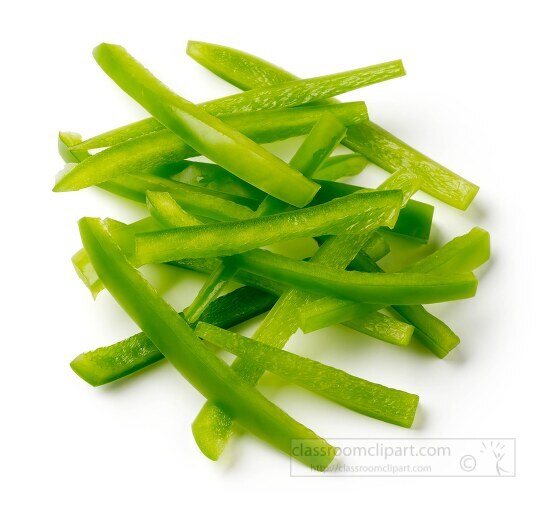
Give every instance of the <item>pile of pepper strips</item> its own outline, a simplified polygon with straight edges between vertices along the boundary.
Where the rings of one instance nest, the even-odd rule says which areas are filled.
[[[420,305],[473,297],[478,283],[472,271],[489,259],[489,234],[480,227],[452,240],[428,256],[394,273],[385,273],[376,262],[389,252],[387,236],[402,236],[425,244],[429,237],[433,213],[432,205],[410,199],[420,189],[456,208],[467,209],[479,188],[409,146],[369,120],[364,102],[340,103],[331,98],[344,92],[405,75],[400,60],[330,75],[303,80],[266,61],[231,48],[191,41],[186,53],[212,72],[245,92],[195,105],[170,90],[121,47],[104,43],[94,49],[94,58],[109,77],[153,116],[82,141],[78,133],[59,134],[59,152],[67,164],[53,187],[57,193],[95,186],[147,205],[149,216],[128,225],[113,219],[82,218],[79,222],[83,248],[72,257],[75,269],[94,297],[105,287],[143,331],[122,341],[80,355],[70,363],[75,372],[94,387],[112,382],[166,358],[207,400],[191,427],[198,446],[211,459],[217,460],[229,441],[235,421],[260,438],[316,470],[325,470],[337,450],[266,398],[254,387],[266,370],[362,414],[404,427],[412,426],[419,396],[376,384],[282,349],[298,328],[307,333],[337,323],[388,343],[406,346],[413,335],[438,357],[445,357],[459,342],[459,337],[442,321]],[[207,274],[206,282],[188,308],[179,315],[136,270],[146,263],[162,263]],[[304,262],[264,249],[273,243],[313,236],[319,248]],[[336,181],[360,173],[369,160],[392,174],[374,191]],[[260,145],[300,135],[306,136],[288,164]],[[226,329],[267,312],[252,338],[247,338]],[[215,346],[238,356],[230,367],[218,357]],[[221,293],[230,281],[243,285],[228,293]],[[340,143],[352,152],[330,156]],[[204,156],[213,163],[193,161],[196,156]]]

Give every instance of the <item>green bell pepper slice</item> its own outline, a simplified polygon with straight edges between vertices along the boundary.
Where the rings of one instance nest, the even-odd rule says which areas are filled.
[[[374,224],[392,226],[397,219],[402,195],[400,191],[389,190],[377,192],[362,192],[331,201],[325,204],[263,217],[175,229],[136,235],[136,258],[141,264],[176,260],[182,258],[212,257],[225,256],[289,239],[329,234],[360,234],[369,231]]]
[[[201,106],[211,114],[217,116],[238,113],[298,106],[338,95],[359,88],[387,80],[404,76],[405,72],[401,61],[397,60],[340,73],[302,80],[285,81],[289,83],[268,84],[264,87],[203,103]],[[164,126],[161,122],[153,117],[111,130],[85,142],[77,149],[90,149],[109,146],[156,131],[162,130]]]
[[[319,119],[323,113],[332,113],[345,127],[360,123],[368,119],[368,113],[365,103],[361,101],[346,102],[338,104],[320,104],[278,108],[270,110],[264,110],[245,112],[238,111],[221,115],[216,112],[215,105],[217,100],[200,104],[211,114],[215,115],[234,128],[243,133],[258,143],[265,143],[272,142],[306,134]],[[86,140],[75,143],[72,149],[85,150],[107,148],[121,144],[134,138],[138,138],[161,131],[164,135],[172,133],[152,117],[90,138]],[[145,125],[144,121],[157,123],[158,129],[153,130],[147,129],[142,130],[140,126]],[[182,147],[186,145],[178,137],[172,134]],[[187,152],[193,153],[193,149],[186,147]],[[137,126],[137,131],[133,132],[133,126]]]
[[[403,268],[400,272],[461,272],[474,270],[488,260],[490,253],[490,245],[489,234],[481,228],[474,228],[468,234],[457,237],[449,242],[429,256],[410,266]],[[358,303],[325,297],[309,304],[300,310],[300,326],[304,332],[309,332],[338,323],[346,322],[387,306],[381,304],[375,305]],[[410,323],[415,326],[415,333],[423,344],[439,357],[444,357],[459,344],[459,338],[453,331],[440,320],[430,314],[421,305],[407,306],[397,305],[391,308],[400,316]],[[361,269],[370,272],[378,272],[382,271],[377,265],[371,262],[369,268],[362,264]]]
[[[93,175],[96,181],[108,180],[112,177],[130,174],[148,173],[175,174],[191,164],[185,159],[199,155],[196,151],[188,145],[178,136],[166,129],[153,133],[115,145],[91,156],[79,149],[83,145],[74,140],[70,150],[87,157],[85,162],[80,164],[78,172],[87,175]],[[307,133],[324,114],[330,113],[346,126],[359,122],[367,118],[367,113],[364,103],[354,102],[349,104],[301,107],[264,112],[256,112],[223,116],[222,120],[258,143],[272,142]],[[247,185],[259,194],[263,194],[257,188]],[[231,174],[224,170],[224,173],[238,179]],[[85,158],[70,161],[80,162]],[[228,192],[227,188],[221,192]]]
[[[364,156],[390,173],[405,169],[418,174],[422,179],[422,190],[452,206],[463,210],[467,208],[479,190],[477,186],[429,158],[370,121],[367,121],[349,130],[343,144]],[[210,71],[240,88],[246,90],[264,87],[269,84],[278,84],[295,81],[298,77],[264,60],[244,52],[232,48],[196,41],[188,41],[187,54]]]
[[[263,250],[257,249],[245,253],[228,256],[230,263],[247,271],[287,285],[320,295],[373,304],[426,304],[471,298],[476,294],[477,280],[472,272],[449,274],[398,273],[386,274],[339,270],[315,263],[299,261]]]
[[[104,224],[99,219],[83,218],[79,223],[83,245],[94,267],[106,287],[120,305],[143,330],[175,368],[204,396],[213,400],[234,416],[249,431],[278,449],[297,458],[307,465],[321,469],[326,468],[334,456],[334,449],[310,430],[292,418],[232,372],[224,362],[208,350],[181,316],[176,313],[129,262],[109,234]],[[323,456],[308,458],[306,450],[291,453],[291,443],[297,439],[302,440],[305,449],[314,445],[323,448]]]
[[[93,386],[101,386],[132,374],[155,363],[164,359],[163,355],[145,333],[141,332],[111,345],[80,354],[71,363],[71,367],[78,376]],[[244,286],[218,298],[209,304],[200,317],[201,321],[213,324],[223,328],[230,328],[255,317],[269,310],[277,300],[277,296],[252,287]],[[185,318],[185,311],[179,314]]]
[[[290,167],[277,157],[205,110],[180,97],[171,91],[138,62],[123,48],[116,45],[102,44],[94,49],[94,57],[103,70],[126,92],[195,150],[261,190],[295,206],[301,207],[309,203],[320,187]],[[96,174],[82,171],[82,167],[77,166],[71,172],[64,174],[54,187],[54,191],[64,191],[77,190],[106,180],[104,175],[99,178]]]
[[[292,353],[203,322],[198,322],[195,332],[199,337],[302,387],[327,398],[345,407],[364,415],[407,428],[412,426],[419,399],[418,395],[376,384],[349,374],[343,371]]]

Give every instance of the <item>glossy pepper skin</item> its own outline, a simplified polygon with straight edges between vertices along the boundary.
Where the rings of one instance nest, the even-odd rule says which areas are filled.
[[[199,322],[196,329],[196,335],[226,350],[284,378],[359,413],[407,428],[412,425],[419,399],[417,395],[394,389],[359,378],[340,370],[292,353],[203,322]]]
[[[403,268],[401,272],[461,272],[473,270],[487,261],[490,255],[490,245],[489,234],[481,228],[474,228],[469,233],[455,238],[433,253],[412,265]],[[456,334],[443,322],[428,312],[420,305],[396,305],[391,308],[400,316],[415,327],[415,334],[425,346],[441,359],[459,344],[460,340]],[[374,305],[357,303],[326,297],[306,306],[300,312],[300,322],[303,332],[310,332],[334,324],[359,319],[373,311],[388,306],[383,304]],[[383,272],[373,261],[369,263],[368,258],[364,258],[363,263],[354,268],[369,272]]]
[[[126,92],[192,148],[263,191],[295,206],[301,207],[309,203],[317,191],[319,186],[303,176],[274,155],[202,108],[182,98],[171,91],[120,46],[107,44],[102,44],[94,49],[94,57],[103,70]],[[97,177],[90,173],[83,173],[78,166],[56,183],[55,191],[77,190],[98,183]]]
[[[141,332],[110,345],[80,354],[71,363],[72,369],[84,380],[94,386],[104,385],[137,372],[165,358],[150,340],[145,333]],[[237,272],[236,280],[248,282],[254,286],[243,286],[212,301],[200,315],[199,320],[224,328],[229,328],[270,310],[275,304],[281,294],[285,292],[278,284],[241,272]],[[413,328],[407,324],[378,313],[366,314],[360,319],[344,324],[352,329],[389,343],[406,346],[410,340]],[[182,268],[210,274],[215,271],[216,260],[189,260],[178,264]],[[83,248],[79,253],[87,260],[85,268],[89,268],[96,274]],[[103,283],[95,276],[94,281],[99,289],[103,289]],[[181,314],[188,319],[188,309]],[[261,285],[262,289],[253,287]]]
[[[334,449],[308,429],[293,419],[233,373],[226,364],[206,348],[182,317],[175,312],[155,291],[136,269],[132,267],[120,249],[110,236],[104,224],[99,219],[83,218],[79,223],[83,245],[93,265],[104,284],[115,299],[156,345],[159,350],[190,383],[205,396],[217,402],[225,409],[231,412],[246,429],[282,451],[291,455],[291,443],[299,438],[305,445],[323,446],[323,457],[312,457],[304,456],[307,450],[297,451],[299,460],[307,464],[323,469],[329,464],[334,455]]]
[[[285,80],[278,83],[268,84],[264,87],[203,103],[200,105],[211,114],[217,116],[242,112],[249,112],[299,106],[308,103],[339,95],[352,90],[387,80],[403,76],[405,72],[401,60],[388,62],[335,74],[301,80]],[[78,149],[90,149],[97,146],[99,139],[103,145],[107,141],[109,145],[122,142],[126,140],[163,129],[164,125],[158,120],[153,117],[115,129],[100,135],[89,141],[85,141],[86,146]]]
[[[413,264],[401,269],[400,273],[455,273],[472,271],[487,261],[490,255],[490,244],[488,232],[480,228],[476,227],[466,234],[455,238],[431,254]],[[304,332],[310,332],[333,324],[351,320],[371,310],[387,308],[387,304],[369,305],[336,299],[331,297],[326,297],[314,302],[301,310],[301,325]],[[362,265],[355,265],[355,269],[367,272],[380,273],[384,271],[374,262],[366,260]]]
[[[349,130],[343,144],[361,154],[387,171],[392,172],[405,169],[418,174],[422,179],[421,189],[452,206],[464,210],[468,207],[479,190],[477,186],[419,152],[371,121],[367,121]],[[298,79],[298,77],[260,58],[232,48],[196,41],[188,41],[187,54],[212,72],[240,88],[246,90],[264,87],[268,84],[278,84]]]
[[[266,143],[306,134],[324,113],[330,113],[346,126],[357,124],[369,118],[365,103],[361,101],[348,102],[337,104],[322,104],[246,112],[236,112],[223,115],[218,114],[216,108],[217,99],[200,105],[213,115],[219,116],[222,120],[258,143]],[[149,118],[93,137],[89,139],[75,143],[72,149],[83,150],[106,148],[121,144],[135,138],[140,138],[160,132],[158,136],[169,136],[176,140],[182,149],[186,146],[186,151],[193,152],[183,141],[153,118]],[[157,130],[144,129],[145,121],[153,121],[159,125]]]
[[[395,273],[391,274],[336,270],[311,262],[304,262],[258,249],[246,253],[230,256],[229,261],[235,266],[269,279],[322,296],[326,295],[349,300],[374,304],[425,304],[464,299],[474,297],[477,286],[477,280],[471,272],[452,274],[443,274]]]
[[[186,159],[200,154],[167,128],[159,131],[121,142],[91,156],[87,154],[78,153],[87,160],[78,166],[78,170],[71,171],[85,177],[90,175],[94,181],[104,184],[116,177],[124,175],[143,173],[164,175],[175,174],[190,164]],[[366,106],[360,102],[339,105],[327,105],[282,109],[266,112],[255,112],[229,115],[220,118],[232,127],[258,143],[272,142],[307,133],[324,114],[331,114],[345,126],[359,122],[367,118]],[[69,150],[82,152],[82,146],[88,149],[91,144],[74,143],[75,147]],[[257,193],[262,194],[260,190],[250,185]],[[98,140],[98,144],[107,144],[108,139],[104,142]]]
[[[139,262],[143,263],[163,262],[192,257],[211,257],[226,256],[289,239],[328,234],[359,234],[368,232],[373,224],[393,226],[398,217],[402,194],[398,191],[362,192],[331,201],[322,205],[239,221],[218,223],[141,234],[136,237],[136,257]]]

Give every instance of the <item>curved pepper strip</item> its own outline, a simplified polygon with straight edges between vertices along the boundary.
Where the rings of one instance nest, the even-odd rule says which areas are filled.
[[[139,137],[108,148],[87,158],[85,163],[79,165],[79,173],[93,175],[99,181],[106,177],[140,173],[159,174],[173,174],[182,170],[190,164],[185,159],[199,155],[196,151],[188,145],[178,136],[167,129]],[[363,102],[347,103],[349,104],[301,107],[264,112],[238,114],[222,117],[223,121],[258,143],[272,142],[307,133],[324,114],[330,113],[346,126],[359,122],[367,118],[367,112]],[[77,152],[82,144],[76,143],[70,149]],[[261,191],[249,185],[258,194],[262,195]],[[225,174],[238,179],[231,174],[224,170]],[[259,201],[254,196],[253,201]]]
[[[356,89],[387,80],[404,76],[405,72],[401,60],[388,62],[335,74],[301,80],[285,81],[287,83],[270,84],[265,87],[206,102],[199,105],[209,113],[215,116],[299,106],[341,94]],[[155,118],[150,118],[121,127],[99,135],[83,143],[78,149],[89,149],[111,145],[163,129],[164,125]]]
[[[477,288],[477,280],[471,272],[451,274],[393,273],[370,273],[339,270],[312,262],[304,262],[262,250],[256,249],[246,253],[229,256],[229,261],[234,265],[247,271],[290,286],[323,296],[330,296],[360,302],[375,304],[426,304],[470,298],[474,296]]]
[[[267,193],[298,207],[302,207],[311,201],[320,186],[307,179],[273,154],[199,107],[173,93],[138,62],[123,47],[103,43],[94,49],[94,58],[112,80],[168,128],[179,136],[192,148],[234,174]],[[102,173],[98,175],[84,171],[78,166],[64,176],[55,184],[54,191],[65,191],[76,190],[100,183],[114,177]]]
[[[480,188],[419,152],[371,121],[367,121],[350,129],[343,143],[351,149],[361,154],[387,171],[392,173],[399,170],[408,170],[418,174],[422,179],[422,190],[454,207],[466,210]],[[262,59],[235,49],[203,42],[189,41],[187,49],[188,55],[215,74],[244,90],[297,80],[296,76]]]
[[[93,265],[105,286],[121,306],[155,344],[159,350],[192,385],[206,397],[213,400],[229,412],[249,431],[278,449],[296,458],[307,465],[322,470],[326,468],[334,456],[334,449],[310,430],[292,418],[232,372],[224,362],[206,348],[182,317],[177,314],[155,291],[152,287],[130,263],[110,236],[104,224],[99,219],[83,218],[79,223],[82,241]],[[308,456],[309,448],[322,448],[322,455]],[[291,450],[291,446],[299,442],[303,443],[303,450]]]
[[[457,237],[446,244],[432,254],[410,266],[405,268],[400,272],[460,272],[473,270],[488,260],[490,253],[490,245],[489,234],[481,228],[474,228],[468,234]],[[344,322],[352,323],[371,312],[389,306],[381,304],[375,305],[365,304],[325,297],[309,304],[300,311],[300,326],[304,332],[310,332],[331,325]],[[421,305],[397,306],[391,308],[415,327],[415,333],[424,345],[441,358],[445,357],[460,341],[457,335],[440,320],[430,314]],[[358,267],[367,272],[384,272],[373,262],[369,263],[367,259]]]

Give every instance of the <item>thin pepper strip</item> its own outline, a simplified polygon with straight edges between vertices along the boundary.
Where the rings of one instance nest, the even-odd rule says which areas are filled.
[[[417,395],[373,383],[324,364],[260,342],[203,322],[198,322],[195,332],[199,337],[251,362],[300,386],[361,414],[407,428],[412,426],[419,399]]]
[[[452,273],[472,271],[488,260],[490,253],[490,246],[489,235],[485,230],[475,227],[467,234],[455,238],[428,256],[413,264],[402,269],[401,273],[413,272],[418,273]],[[308,333],[318,329],[357,318],[368,311],[382,309],[388,306],[383,304],[373,305],[335,299],[331,297],[325,297],[311,303],[300,311],[300,324],[303,331]],[[367,261],[359,268],[366,272],[380,273],[384,271],[373,262]]]
[[[314,126],[297,151],[291,160],[290,165],[307,177],[312,177],[318,169],[322,167],[334,150],[345,136],[347,129],[339,120],[329,113],[325,113]]]
[[[264,87],[203,103],[201,106],[212,115],[219,116],[243,112],[249,112],[298,106],[338,95],[356,89],[384,81],[404,76],[405,72],[401,60],[388,62],[335,74],[311,78],[303,80],[281,81],[277,84],[269,84]],[[109,131],[83,143],[78,149],[89,149],[111,145],[163,129],[164,125],[158,120],[154,118],[149,118]]]
[[[169,192],[183,208],[196,215],[220,221],[250,218],[253,214],[253,210],[238,202],[246,202],[250,204],[246,199],[201,187],[194,186],[153,175],[138,174],[136,175],[126,175],[97,185],[101,188],[125,198],[140,202],[145,202],[147,190]],[[80,140],[80,135],[72,133],[66,133],[60,132],[58,140],[58,149],[60,154],[65,161],[74,163],[87,161],[92,158],[87,151],[75,150],[70,147],[72,143]]]
[[[267,193],[298,207],[305,206],[313,197],[320,186],[307,179],[270,152],[199,107],[172,92],[136,60],[123,47],[103,43],[96,47],[93,53],[97,62],[113,81],[172,131],[182,138],[192,148],[234,174]],[[100,183],[114,177],[105,174],[87,173],[78,166],[64,176],[55,184],[54,191],[63,191],[76,190]]]
[[[355,101],[336,104],[323,104],[307,105],[289,108],[279,108],[272,110],[245,112],[236,112],[219,116],[219,118],[258,143],[268,143],[306,134],[318,120],[323,113],[330,113],[339,119],[342,124],[349,126],[360,123],[368,118],[368,113],[365,103],[361,101]],[[159,125],[158,129],[133,132],[134,125],[138,127],[144,122],[140,121],[93,137],[84,141],[75,142],[71,149],[80,150],[87,150],[103,148],[108,148],[122,144],[136,138],[140,138],[155,134],[162,139],[170,134],[179,143],[180,151],[186,151],[186,155],[196,156],[196,152],[154,119],[150,117],[147,121],[153,121]],[[217,100],[201,104],[210,114],[217,115],[216,110],[208,107],[210,103],[214,105]]]
[[[325,204],[263,217],[227,222],[140,234],[136,236],[136,259],[142,263],[163,262],[192,257],[215,257],[229,255],[278,242],[295,238],[332,234],[360,234],[369,231],[373,220],[379,224],[392,226],[397,219],[402,196],[401,191],[362,192],[331,201]]]
[[[390,173],[405,169],[418,174],[422,179],[422,190],[454,207],[466,210],[480,188],[409,146],[374,123],[367,121],[349,130],[343,144],[366,157]],[[195,41],[188,41],[187,54],[210,71],[240,88],[246,90],[264,87],[269,84],[279,84],[297,79],[296,76],[264,60],[236,49]]]
[[[185,213],[173,200],[163,202],[162,213],[163,219],[159,219],[158,203],[151,211],[162,224],[154,223],[151,217],[146,218],[128,225],[118,222],[111,232],[118,244],[123,246],[126,254],[134,254],[135,238],[137,233],[158,230],[160,226],[176,227],[196,225],[198,220]],[[104,288],[83,248],[73,255],[72,261],[78,275],[94,297]],[[211,274],[219,266],[221,259],[193,259],[168,262],[171,266],[189,269],[203,273]],[[258,287],[273,293],[280,294],[284,292],[285,286],[245,272],[237,272],[236,281]],[[363,256],[378,260],[387,254],[390,248],[381,236],[374,232],[362,247]]]
[[[99,219],[83,218],[79,223],[82,241],[95,269],[109,291],[121,306],[143,330],[178,371],[203,395],[216,401],[222,407],[232,413],[245,428],[273,446],[310,466],[314,465],[322,469],[326,468],[334,456],[334,449],[310,430],[293,419],[232,372],[224,362],[207,349],[185,321],[156,292],[137,270],[131,266],[122,252],[110,236],[106,228]],[[291,454],[291,444],[301,439],[304,447],[323,446],[324,456],[309,458],[304,450]]]
[[[245,253],[228,256],[230,263],[249,272],[274,280],[295,288],[299,288],[312,293],[372,304],[426,304],[470,298],[474,296],[477,288],[477,278],[470,272],[446,274],[398,273],[388,274],[338,270],[311,262],[304,262],[258,249]]]
[[[167,169],[176,172],[183,170],[190,163],[184,159],[199,155],[178,136],[167,129],[163,130],[121,143],[93,155],[80,165],[80,173],[98,176],[114,176],[126,174],[149,173],[156,173],[160,171],[165,175]],[[272,142],[307,133],[323,114],[330,113],[346,126],[359,122],[367,118],[367,110],[362,102],[347,103],[349,104],[316,106],[232,115],[221,117],[226,123],[258,143]],[[73,151],[78,151],[79,144],[75,142]],[[261,191],[248,185],[261,195]],[[222,192],[229,192],[225,188]]]

